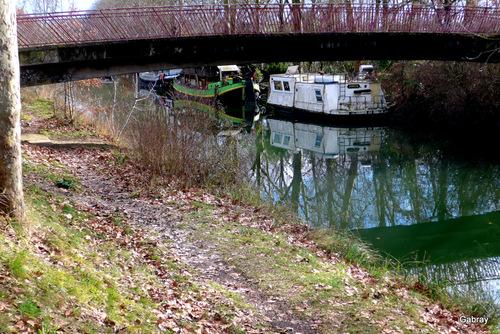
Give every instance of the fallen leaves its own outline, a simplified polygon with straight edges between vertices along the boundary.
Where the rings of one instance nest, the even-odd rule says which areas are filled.
[[[0,301],[0,312],[2,312],[7,311],[12,309],[11,304],[4,302]]]
[[[126,292],[133,285],[138,291],[127,296],[130,301],[136,301],[146,296],[156,303],[154,325],[161,331],[200,333],[223,333],[236,323],[250,333],[262,332],[252,327],[262,319],[254,319],[255,315],[239,309],[220,293],[208,285],[196,281],[197,275],[190,272],[189,268],[172,253],[160,237],[151,234],[148,229],[134,220],[138,217],[154,220],[149,214],[157,211],[141,211],[126,204],[143,201],[145,206],[156,207],[169,210],[170,214],[182,220],[194,212],[204,212],[210,225],[236,225],[234,233],[252,238],[250,229],[257,229],[269,235],[285,234],[285,239],[272,239],[276,253],[285,246],[309,250],[324,262],[333,265],[341,263],[344,267],[343,293],[351,299],[326,301],[340,314],[346,304],[355,304],[360,300],[367,300],[373,308],[381,308],[387,295],[393,294],[424,307],[418,319],[437,331],[445,333],[482,333],[482,328],[460,324],[454,317],[453,313],[439,305],[420,300],[411,296],[410,289],[401,282],[390,280],[382,282],[376,280],[365,270],[344,262],[333,251],[320,249],[310,237],[311,228],[291,223],[275,224],[275,219],[269,217],[261,210],[227,198],[218,198],[200,189],[186,189],[164,188],[152,190],[149,176],[132,163],[121,163],[111,152],[96,148],[76,149],[41,147],[22,145],[28,164],[47,166],[62,173],[71,173],[77,178],[100,185],[96,192],[87,195],[98,196],[110,202],[125,198],[115,213],[105,206],[81,203],[73,205],[75,209],[92,217],[75,223],[75,214],[65,213],[66,224],[75,224],[76,229],[90,231],[84,238],[91,244],[111,243],[127,249],[131,257],[120,264],[121,276],[115,283]],[[78,315],[70,308],[64,311],[65,318],[91,317],[119,333],[124,331],[117,319],[111,318],[102,310],[87,308]],[[398,333],[403,331],[393,324],[394,317],[374,320],[372,311],[364,310],[355,316],[378,327],[382,333]],[[153,278],[146,280],[135,271],[136,264],[142,264],[152,269]],[[56,250],[42,244],[37,250],[47,258],[56,257]],[[319,282],[312,288],[319,293],[331,292],[333,286]],[[294,259],[297,265],[309,265],[311,261],[308,257],[296,254]],[[19,332],[33,325],[20,318],[15,324]],[[271,296],[266,302],[266,307],[274,310],[280,303]],[[295,306],[297,312],[310,312],[311,308],[306,303]],[[412,320],[407,323],[408,330],[418,332],[421,328]],[[0,302],[0,313],[13,309],[8,302]],[[144,324],[144,319],[130,319],[130,326],[140,326]],[[128,303],[121,303],[116,306],[125,313],[129,311]],[[230,317],[223,314],[218,309],[222,306],[229,309]],[[425,293],[425,287],[416,285],[412,288]],[[319,274],[318,269],[311,269],[308,273]],[[232,273],[233,279],[239,279],[240,274]],[[238,294],[238,287],[227,289]],[[74,190],[68,190],[66,196],[74,195]],[[268,286],[269,294],[273,292],[274,286]],[[109,265],[104,262],[97,265],[104,266]],[[380,290],[373,286],[384,286]],[[238,318],[247,319],[242,323]],[[166,263],[176,263],[175,267]]]

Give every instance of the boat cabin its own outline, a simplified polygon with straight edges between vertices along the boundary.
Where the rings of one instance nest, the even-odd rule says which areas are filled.
[[[362,65],[359,73],[354,75],[342,74],[302,73],[296,73],[293,69],[284,74],[272,75],[270,79],[270,93],[267,103],[272,106],[280,107],[315,113],[336,115],[369,114],[382,113],[386,111],[387,105],[380,84],[371,80],[373,65]]]
[[[192,68],[184,69],[182,74],[183,84],[192,87],[196,87],[202,89],[214,89],[216,86],[221,87],[238,83],[242,81],[240,68],[236,65],[225,65],[223,66],[213,66],[198,68]]]

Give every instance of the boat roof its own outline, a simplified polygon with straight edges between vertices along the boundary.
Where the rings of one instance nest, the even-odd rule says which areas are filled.
[[[345,76],[341,75],[328,74],[314,73],[304,73],[288,74],[277,74],[271,75],[271,78],[288,78],[293,79],[297,82],[314,83],[330,83],[341,82],[345,81]]]
[[[340,83],[344,83],[348,82],[353,83],[365,83],[370,81],[369,77],[364,77],[356,76],[352,78],[344,74],[326,74],[315,72],[310,72],[308,73],[294,73],[274,74],[270,76],[271,79],[275,78],[292,79],[296,82],[307,83],[325,84]]]
[[[225,65],[221,66],[217,66],[220,71],[225,72],[235,71],[239,71],[239,67],[236,65]]]

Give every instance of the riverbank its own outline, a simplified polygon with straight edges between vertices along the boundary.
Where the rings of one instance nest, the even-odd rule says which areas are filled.
[[[346,261],[330,240],[321,245],[314,231],[304,226],[271,214],[263,209],[223,197],[215,197],[203,189],[177,187],[175,182],[152,180],[148,172],[139,169],[125,151],[106,145],[95,147],[62,144],[50,146],[23,144],[25,185],[31,228],[27,230],[5,223],[2,243],[3,283],[0,324],[5,332],[75,332],[176,332],[221,333],[256,332],[332,333],[341,332],[378,333],[406,332],[420,333],[487,332],[481,325],[460,323],[460,316],[470,316],[458,307],[449,309],[429,298],[427,289],[419,284],[410,285],[383,268],[372,267],[369,271]],[[24,133],[50,128],[61,137],[71,137],[72,129],[52,124],[56,119],[42,120],[34,113],[25,113]]]
[[[500,93],[497,87],[499,82],[500,64],[433,61],[403,61],[391,65],[381,76],[382,84],[386,93],[390,98],[395,119],[411,128],[443,135],[448,137],[463,138],[463,131],[471,136],[478,135],[498,140],[496,136],[500,127],[500,116],[498,112],[500,105]]]

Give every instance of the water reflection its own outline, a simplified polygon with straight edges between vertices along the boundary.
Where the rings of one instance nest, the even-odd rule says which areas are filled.
[[[265,200],[289,204],[315,228],[334,227],[357,231],[359,235],[382,251],[423,270],[434,273],[436,277],[446,275],[446,282],[454,279],[454,283],[481,282],[500,278],[500,189],[500,165],[495,163],[463,159],[448,154],[438,145],[420,142],[399,131],[385,128],[352,128],[316,125],[271,118],[265,121],[262,142],[258,143],[254,177]],[[430,260],[431,265],[423,268],[420,264],[423,259]]]
[[[425,222],[433,222],[466,216],[471,216],[500,210],[500,170],[497,164],[454,160],[435,147],[417,144],[407,140],[399,133],[385,128],[347,128],[300,123],[279,119],[267,118],[263,141],[258,157],[260,168],[258,181],[263,197],[272,201],[289,202],[291,191],[297,192],[297,210],[315,227],[342,227],[353,229],[415,224]]]

